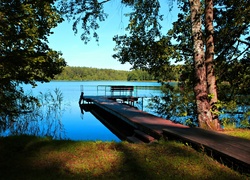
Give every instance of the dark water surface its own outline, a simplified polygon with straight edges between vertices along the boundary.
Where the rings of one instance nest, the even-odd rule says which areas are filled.
[[[103,95],[106,93],[110,93],[107,87],[110,85],[122,85],[135,86],[134,96],[144,97],[143,100],[143,108],[142,105],[142,99],[139,100],[138,107],[140,109],[144,108],[146,112],[147,97],[161,94],[160,88],[159,90],[160,84],[156,82],[137,82],[115,81],[84,81],[78,82],[54,81],[49,83],[40,84],[35,88],[28,86],[24,86],[25,92],[30,92],[36,96],[40,95],[46,96],[45,93],[51,92],[52,95],[57,88],[62,95],[63,102],[62,100],[58,110],[57,104],[51,104],[49,105],[45,103],[46,108],[41,109],[35,114],[23,117],[20,121],[21,125],[15,125],[12,130],[8,130],[1,134],[5,136],[12,134],[31,134],[44,136],[45,135],[51,136],[55,139],[87,140],[115,141],[119,143],[120,139],[107,128],[89,112],[81,113],[78,102],[80,95],[82,89],[85,96],[99,95]],[[23,124],[26,124],[25,129]]]

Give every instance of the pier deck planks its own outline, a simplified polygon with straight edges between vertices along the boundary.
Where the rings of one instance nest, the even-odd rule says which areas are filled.
[[[142,130],[141,128],[146,128],[143,130],[148,130],[157,134],[160,136],[170,136],[183,141],[192,143],[217,153],[238,163],[243,165],[246,169],[250,169],[250,140],[229,136],[221,133],[202,129],[198,128],[192,128],[179,124],[173,122],[150,114],[132,107],[117,102],[106,98],[107,97],[92,96],[94,97],[84,97],[88,100],[90,100],[97,105],[112,113],[116,114],[121,117],[125,119],[135,125],[133,126]]]

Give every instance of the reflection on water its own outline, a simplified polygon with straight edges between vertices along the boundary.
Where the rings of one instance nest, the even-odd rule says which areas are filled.
[[[101,86],[114,85],[126,85],[135,86],[136,88],[137,95],[145,99],[141,98],[136,105],[139,109],[145,108],[147,104],[147,97],[159,94],[160,90],[159,89],[160,84],[153,82],[136,82],[94,81],[72,82],[53,81],[55,82],[46,83],[42,84],[38,83],[38,85],[35,89],[29,86],[24,86],[25,92],[32,92],[33,95],[39,98],[41,106],[37,106],[31,103],[30,108],[34,111],[31,113],[23,113],[12,121],[10,117],[7,118],[6,123],[0,122],[0,136],[27,134],[38,136],[50,136],[56,139],[86,140],[114,141],[118,142],[121,140],[107,128],[92,114],[90,112],[86,112],[79,108],[79,98],[81,91],[80,87],[82,86],[84,91],[84,95],[88,96],[93,95],[97,95],[97,88],[100,84]],[[151,86],[159,86],[155,88]],[[139,86],[146,86],[142,88]]]
[[[62,123],[62,117],[65,110],[66,106],[63,102],[63,97],[62,93],[58,88],[53,91],[49,91],[45,93],[40,93],[38,97],[39,101],[40,101],[40,105],[38,106],[34,104],[30,104],[30,108],[34,111],[26,113],[21,113],[18,117],[12,118],[6,118],[6,121],[2,127],[1,132],[2,136],[15,135],[21,135],[23,134],[39,136],[49,136],[55,139],[62,139],[66,138],[65,133],[64,125]]]

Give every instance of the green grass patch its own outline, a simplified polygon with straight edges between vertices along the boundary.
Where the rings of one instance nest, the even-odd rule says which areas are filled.
[[[17,136],[11,137],[0,138],[0,179],[91,179],[172,179],[247,179],[248,177],[237,172],[219,163],[206,155],[180,143],[160,141],[159,143],[151,144],[132,144],[125,142],[118,143],[114,142],[101,142],[60,140],[53,140],[49,138],[41,138],[30,136]]]
[[[236,128],[232,129],[227,129],[223,131],[221,131],[225,134],[238,137],[243,138],[250,140],[250,129],[245,129]]]

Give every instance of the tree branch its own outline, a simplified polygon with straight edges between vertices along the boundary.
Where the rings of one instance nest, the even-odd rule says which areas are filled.
[[[250,43],[246,41],[242,40],[238,38],[237,39],[238,41],[247,45],[250,46]]]
[[[100,4],[101,4],[111,1],[109,0],[105,0],[99,3]]]

